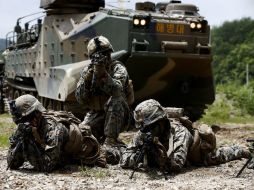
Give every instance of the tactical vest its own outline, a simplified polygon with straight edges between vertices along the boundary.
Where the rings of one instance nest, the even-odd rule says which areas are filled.
[[[190,148],[189,149],[188,156],[188,160],[193,163],[195,164],[200,163],[202,163],[204,155],[215,150],[216,148],[216,138],[214,133],[211,128],[208,125],[204,124],[200,125],[197,129],[192,127],[192,122],[187,118],[189,117],[182,117],[182,115],[175,112],[180,111],[176,109],[170,109],[164,108],[168,116],[175,116],[174,118],[178,119],[184,127],[186,127],[193,137],[193,142]]]

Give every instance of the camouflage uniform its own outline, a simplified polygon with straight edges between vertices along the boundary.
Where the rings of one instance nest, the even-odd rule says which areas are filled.
[[[42,106],[37,99],[30,95],[25,95],[15,99],[16,105],[20,104],[27,108],[20,110],[20,106],[17,106],[18,112],[22,112],[27,111],[27,114],[22,115],[25,117],[18,117],[14,110],[12,113],[16,119],[15,121],[19,126],[21,123],[26,121],[26,117],[35,112],[41,113],[39,121],[36,126],[32,125],[32,124],[28,127],[31,128],[31,136],[29,136],[28,140],[24,141],[22,146],[21,146],[14,155],[15,148],[20,140],[19,138],[22,132],[20,131],[19,127],[10,138],[10,147],[8,153],[7,160],[8,164],[12,163],[10,166],[11,169],[16,169],[23,165],[24,161],[29,161],[37,170],[49,172],[69,161],[77,161],[75,162],[91,165],[97,165],[105,168],[106,162],[100,150],[100,146],[96,139],[89,132],[89,130],[81,131],[77,125],[81,122],[70,113],[64,112],[47,112]],[[30,107],[34,107],[31,110]]]
[[[118,61],[112,61],[109,54],[108,54],[106,59],[102,60],[100,64],[93,60],[87,67],[85,67],[81,73],[81,77],[77,85],[76,92],[76,97],[77,101],[85,106],[89,111],[86,115],[82,124],[90,126],[93,134],[101,143],[105,141],[105,137],[113,139],[116,141],[120,132],[124,130],[128,123],[129,115],[129,108],[127,102],[127,95],[126,95],[128,86],[129,78],[126,68]],[[88,48],[89,54],[91,58],[94,53],[98,53],[100,48],[101,52],[102,51],[106,50],[110,52],[114,50],[106,38],[101,36],[91,40],[88,44]],[[96,39],[99,47],[95,48],[94,42]]]
[[[131,143],[123,154],[122,161],[121,159],[120,163],[123,168],[133,168],[136,159],[139,151],[139,145],[142,145],[142,137],[143,131],[150,127],[153,136],[157,136],[160,142],[164,147],[166,149],[161,148],[161,150],[165,152],[166,158],[157,159],[159,163],[156,164],[165,169],[166,167],[168,171],[177,171],[181,169],[189,160],[192,164],[211,165],[215,165],[227,162],[238,159],[245,158],[250,158],[250,152],[238,146],[224,147],[218,148],[217,150],[215,149],[216,145],[215,136],[212,135],[212,142],[208,140],[202,144],[203,139],[197,143],[193,133],[194,132],[189,130],[182,124],[181,120],[174,118],[167,118],[164,109],[157,101],[153,100],[148,100],[139,104],[136,108],[134,112],[135,119],[138,126],[143,126],[140,130],[135,136]],[[194,144],[198,144],[201,145],[197,147],[193,147]],[[194,156],[190,154],[195,154],[195,159],[192,157]],[[196,157],[197,153],[199,155],[197,160]],[[206,129],[206,126],[202,126],[202,127]]]

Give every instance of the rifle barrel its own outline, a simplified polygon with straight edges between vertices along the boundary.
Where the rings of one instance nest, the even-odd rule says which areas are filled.
[[[13,164],[16,154],[16,153],[21,145],[22,143],[22,142],[20,139],[17,144],[13,150],[13,153],[12,158],[9,164],[8,165],[6,170],[10,169],[10,168]]]
[[[237,177],[239,177],[243,171],[247,166],[252,159],[252,158],[253,157],[249,158],[242,168],[238,173],[236,176]]]
[[[141,159],[143,154],[144,154],[144,152],[143,147],[139,154],[135,162],[134,168],[129,178],[130,179],[132,179],[134,174],[138,167],[138,164],[140,160]]]

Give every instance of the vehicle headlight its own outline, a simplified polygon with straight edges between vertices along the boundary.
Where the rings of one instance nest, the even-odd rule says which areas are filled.
[[[201,20],[203,21],[191,21],[190,23],[190,27],[191,31],[196,32],[204,32],[206,31],[206,27],[208,23],[207,22],[206,20]]]
[[[133,20],[133,24],[135,25],[139,25],[140,21],[140,20],[136,18],[136,19]]]
[[[143,15],[135,15],[133,18],[133,26],[136,28],[148,28],[151,20],[151,16]]]
[[[191,30],[192,29],[195,29],[196,27],[196,23],[192,22],[190,25]]]
[[[202,24],[200,23],[198,23],[197,26],[198,29],[201,29],[202,28]]]
[[[142,26],[146,25],[146,20],[144,19],[143,18],[140,22],[140,23]]]

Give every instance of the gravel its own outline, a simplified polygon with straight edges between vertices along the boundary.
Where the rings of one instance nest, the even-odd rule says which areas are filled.
[[[190,167],[185,169],[180,173],[167,175],[168,179],[166,180],[160,172],[150,171],[147,173],[139,171],[135,172],[133,179],[128,179],[132,171],[130,170],[124,170],[117,166],[110,166],[106,169],[98,168],[80,167],[76,165],[67,166],[63,169],[54,172],[49,174],[37,173],[33,169],[29,164],[25,164],[21,169],[16,171],[6,170],[7,166],[6,159],[7,149],[0,149],[0,190],[6,189],[19,190],[23,189],[34,190],[46,189],[49,190],[73,190],[86,189],[90,190],[97,189],[114,189],[121,190],[148,189],[165,190],[163,189],[182,190],[205,189],[212,190],[254,190],[254,171],[246,168],[238,179],[235,176],[247,160],[235,161],[214,167]],[[226,127],[218,133],[218,140],[221,145],[222,140],[228,143],[233,142],[238,138],[240,143],[244,143],[244,139],[251,134],[253,138],[253,131],[233,128],[233,129]]]

